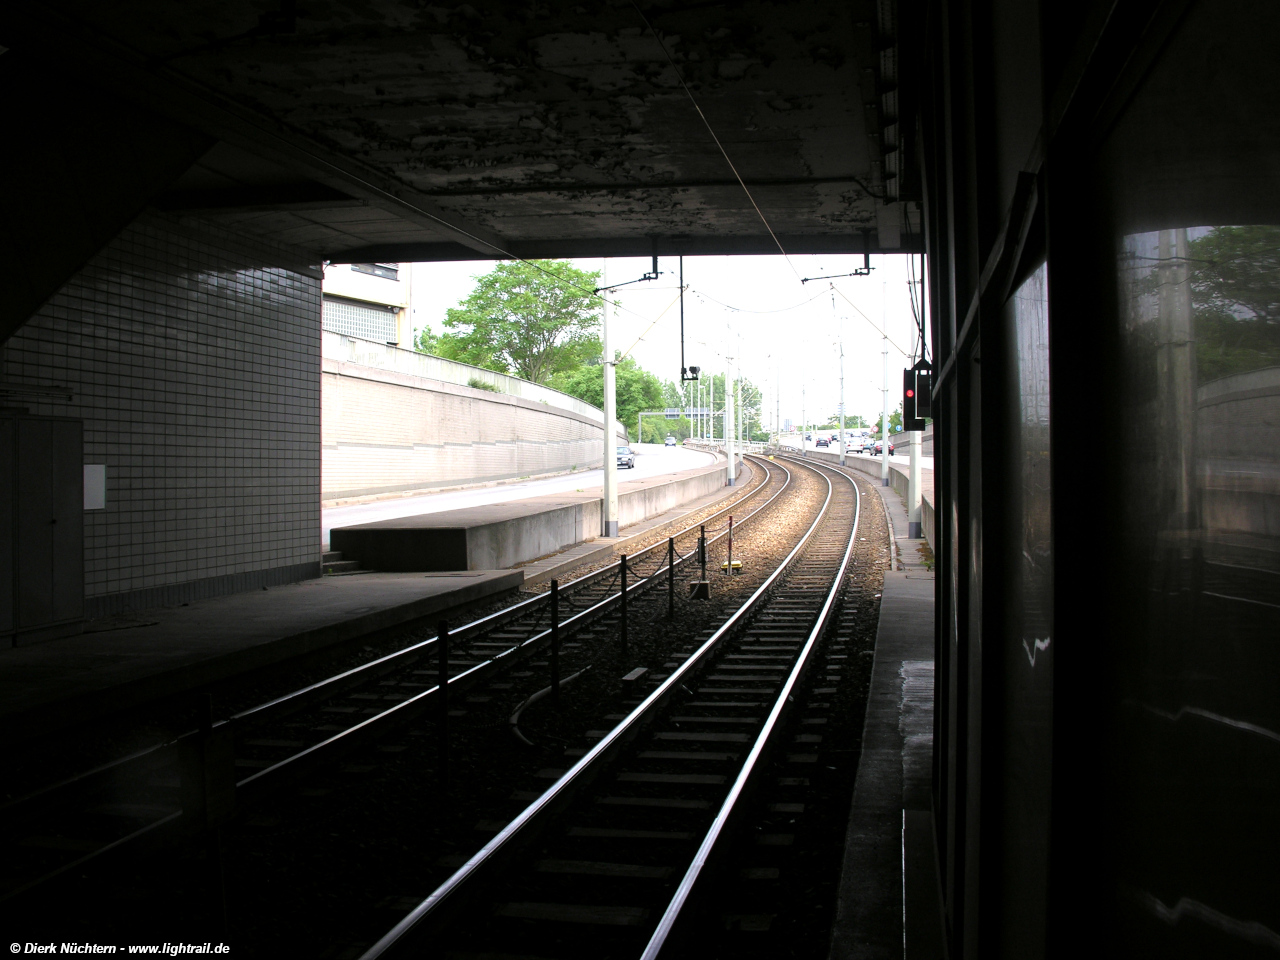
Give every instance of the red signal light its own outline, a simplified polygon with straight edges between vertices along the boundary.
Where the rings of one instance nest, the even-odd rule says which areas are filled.
[[[906,391],[906,397],[910,398],[914,397],[915,393],[911,388]]]

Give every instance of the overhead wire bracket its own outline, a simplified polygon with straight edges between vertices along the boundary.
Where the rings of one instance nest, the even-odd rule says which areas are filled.
[[[826,279],[832,279],[848,277],[868,276],[874,268],[870,266],[869,258],[870,236],[870,231],[865,229],[862,231],[864,243],[864,266],[849,273],[814,277],[802,278],[802,284],[815,280]]]

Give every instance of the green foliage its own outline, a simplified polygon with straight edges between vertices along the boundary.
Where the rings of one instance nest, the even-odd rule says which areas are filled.
[[[902,410],[900,404],[898,408],[891,412],[889,418],[889,429],[890,439],[892,439],[898,427],[902,425]],[[877,418],[874,428],[873,433],[876,438],[882,436],[882,429],[883,413]]]
[[[1271,225],[1221,226],[1190,242],[1191,294],[1194,315],[1198,378],[1202,382],[1280,364],[1280,227]]]
[[[615,365],[616,418],[628,427],[628,436],[634,438],[631,432],[640,411],[659,409],[663,396],[662,385],[656,376],[640,368],[634,359],[626,358]],[[552,378],[550,385],[554,388],[577,398],[598,408],[603,408],[603,365],[598,363],[579,367],[576,371],[559,374]]]
[[[600,300],[590,294],[600,275],[572,267],[568,261],[540,261],[542,269],[573,284],[559,282],[528,263],[502,260],[489,273],[477,278],[475,290],[457,307],[447,311],[443,333],[437,336],[425,329],[414,346],[425,352],[514,375],[545,385],[557,374],[570,374],[601,350],[597,333]]]
[[[468,386],[473,388],[497,393],[500,392],[498,387],[488,382],[472,376],[468,381]]]

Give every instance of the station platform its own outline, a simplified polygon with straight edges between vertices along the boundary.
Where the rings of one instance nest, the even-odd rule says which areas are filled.
[[[169,607],[143,610],[89,624],[90,632],[37,645],[0,650],[0,736],[9,744],[116,712],[120,709],[191,691],[227,678],[424,617],[445,614],[464,605],[518,589],[525,575],[517,570],[435,573],[368,573],[355,576],[332,576]]]
[[[920,549],[927,541],[907,538],[908,522],[904,501],[894,488],[878,488],[888,514],[893,545],[892,567],[885,574],[861,753],[847,832],[837,911],[831,938],[830,960],[903,957],[909,960],[942,960],[943,941],[933,864],[930,795],[934,685],[934,575]]]

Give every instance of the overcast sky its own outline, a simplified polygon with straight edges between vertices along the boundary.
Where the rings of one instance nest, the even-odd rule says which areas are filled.
[[[843,337],[846,411],[874,420],[881,409],[883,377],[882,319],[889,338],[889,409],[900,403],[901,373],[917,340],[908,293],[908,262],[905,256],[872,256],[870,276],[800,282],[804,278],[847,273],[862,266],[862,256],[783,256],[685,257],[685,364],[723,372],[727,358],[740,356],[743,373],[765,390],[766,424],[772,423],[776,397],[781,399],[781,417],[800,423],[802,400],[811,422],[836,411],[839,399],[840,341]],[[660,258],[659,279],[618,289],[613,298],[623,309],[614,310],[610,328],[613,346],[634,356],[641,366],[663,379],[678,381],[680,366],[679,258]],[[491,270],[493,261],[413,264],[414,330],[427,326],[439,334],[446,311],[470,294],[475,277]],[[608,278],[612,284],[638,278],[651,268],[651,259],[609,259]],[[580,270],[601,270],[603,259],[573,260]]]

